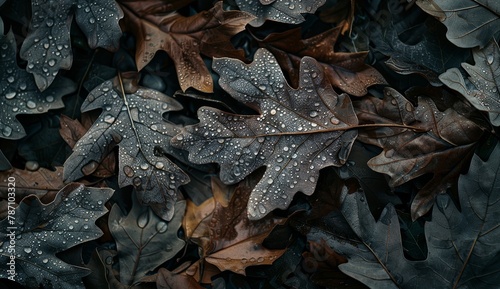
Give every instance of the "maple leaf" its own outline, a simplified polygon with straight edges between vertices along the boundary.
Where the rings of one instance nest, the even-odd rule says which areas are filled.
[[[34,194],[40,197],[50,192],[57,192],[64,187],[63,176],[63,167],[57,167],[54,171],[44,168],[40,168],[35,171],[23,170],[15,168],[5,171],[0,172],[0,192],[2,192],[4,196],[7,196],[8,191],[8,179],[13,177],[16,181],[16,198],[22,198],[29,195]]]
[[[284,32],[271,34],[264,39],[260,41],[260,45],[271,51],[274,54],[283,70],[287,72],[291,81],[292,86],[297,87],[299,79],[299,66],[301,58],[305,56],[309,56],[314,58],[323,66],[326,76],[332,85],[350,94],[357,96],[364,96],[367,92],[367,87],[376,84],[384,84],[386,83],[382,75],[372,67],[366,64],[365,61],[368,52],[359,52],[355,53],[343,52],[335,52],[333,48],[342,29],[342,25],[307,39],[302,39],[299,27]]]
[[[174,210],[173,206],[177,198],[177,187],[188,182],[189,178],[184,172],[163,155],[173,151],[169,143],[171,136],[178,132],[176,126],[162,118],[164,112],[180,110],[181,106],[177,101],[155,90],[135,86],[133,78],[123,80],[123,86],[119,85],[121,77],[106,81],[91,91],[82,106],[82,113],[99,108],[104,109],[99,118],[84,136],[75,145],[73,153],[69,156],[64,165],[64,180],[75,180],[94,172],[98,165],[115,146],[119,146],[118,158],[119,162],[118,182],[121,187],[132,185],[137,188],[141,202],[150,205],[158,215],[168,221],[172,218]]]
[[[488,44],[495,34],[500,31],[500,3],[496,1],[460,0],[453,1],[439,0],[417,0],[416,3],[421,9],[440,20],[448,29],[446,36],[452,43],[460,47],[467,48],[471,48],[477,46],[482,47]]]
[[[296,24],[303,22],[305,20],[301,13],[315,13],[316,10],[324,4],[326,0],[269,0],[234,0],[240,10],[250,13],[257,17],[249,23],[253,26],[261,26],[266,20],[270,20],[283,23]]]
[[[104,204],[111,196],[114,190],[107,188],[91,188],[78,184],[70,184],[65,187],[57,194],[52,202],[44,204],[34,195],[26,197],[15,210],[14,225],[11,218],[5,218],[0,223],[3,228],[10,228],[0,232],[1,239],[5,241],[0,247],[0,259],[3,264],[7,264],[11,260],[11,255],[15,256],[16,276],[16,281],[30,288],[38,288],[40,283],[44,288],[64,289],[69,288],[84,288],[81,278],[90,272],[86,269],[67,264],[54,255],[78,244],[95,239],[102,235],[101,230],[94,224],[95,220],[107,212]],[[13,249],[7,240],[11,240],[14,235],[15,245]],[[1,270],[0,278],[6,278],[7,270]]]
[[[122,34],[118,22],[124,15],[114,0],[106,0],[91,2],[84,0],[65,0],[61,1],[45,0],[31,0],[32,15],[29,32],[22,45],[20,53],[22,58],[28,61],[27,71],[33,73],[38,88],[42,91],[49,87],[60,69],[70,69],[72,64],[72,57],[70,33],[70,25],[74,15],[77,24],[88,39],[88,43],[91,48],[102,47],[109,50],[117,50],[118,42]]]
[[[397,214],[392,204],[388,205],[377,221],[372,216],[362,193],[348,194],[344,193],[341,214],[359,239],[347,239],[336,232],[326,232],[316,229],[311,230],[307,238],[313,239],[324,238],[330,246],[348,258],[348,263],[338,266],[344,273],[359,280],[372,288],[415,288],[415,284],[425,284],[430,288],[495,288],[500,281],[500,264],[498,260],[500,253],[500,245],[495,240],[500,236],[500,225],[498,216],[500,200],[500,180],[497,176],[500,172],[500,147],[497,143],[487,162],[483,161],[475,154],[468,173],[459,177],[459,187],[460,211],[449,196],[445,194],[439,196],[432,213],[432,221],[425,223],[425,231],[428,253],[424,261],[409,261],[404,257]]]
[[[495,126],[500,126],[500,85],[499,81],[500,77],[500,51],[498,45],[495,41],[491,41],[487,46],[482,49],[477,48],[473,50],[473,54],[475,65],[462,62],[462,66],[470,76],[466,80],[462,75],[460,71],[456,68],[452,68],[439,76],[440,80],[446,85],[462,94],[473,106],[479,110],[488,112],[490,122]]]
[[[455,183],[463,166],[467,165],[468,157],[473,151],[475,142],[479,139],[483,132],[481,128],[473,122],[460,115],[454,110],[450,108],[443,112],[439,111],[431,99],[424,97],[419,97],[419,105],[415,107],[399,93],[391,88],[386,88],[384,98],[366,97],[354,103],[355,108],[360,124],[378,123],[382,124],[399,123],[414,126],[423,130],[419,132],[407,129],[391,127],[378,128],[374,130],[364,130],[359,133],[358,140],[381,147],[384,151],[367,162],[369,167],[378,172],[388,174],[391,178],[389,185],[398,186],[410,180],[427,173],[434,174],[432,179],[419,191],[412,204],[412,216],[414,220],[427,212],[431,207],[437,194],[445,192],[448,187]]]
[[[224,183],[235,183],[241,180],[259,167],[266,166],[266,171],[263,177],[253,190],[248,205],[248,214],[251,219],[260,219],[275,208],[286,208],[296,192],[300,191],[307,195],[312,195],[321,168],[334,165],[341,166],[346,160],[353,142],[357,135],[356,130],[349,130],[357,125],[357,119],[349,99],[345,94],[337,95],[327,81],[319,64],[311,57],[304,57],[301,62],[299,88],[293,89],[287,83],[275,58],[266,49],[260,49],[256,52],[253,63],[247,65],[237,60],[228,58],[214,59],[213,69],[220,74],[220,85],[236,99],[256,109],[260,115],[237,115],[228,113],[209,107],[203,107],[198,110],[199,124],[185,127],[182,133],[172,139],[172,145],[189,151],[189,160],[194,163],[218,162],[221,168],[220,177]]]
[[[16,41],[13,33],[10,30],[6,35],[0,34],[0,66],[4,68],[0,72],[0,138],[13,139],[19,139],[26,135],[25,131],[21,124],[15,117],[19,114],[38,114],[46,112],[50,109],[55,109],[65,107],[61,97],[67,94],[74,92],[76,88],[75,84],[67,78],[57,78],[51,88],[43,92],[38,90],[30,74],[17,66],[16,57]],[[2,20],[0,18],[0,30],[3,34],[4,26]]]
[[[213,80],[200,54],[210,57],[220,57],[225,56],[244,59],[244,50],[236,50],[230,42],[231,37],[244,30],[246,24],[255,17],[240,11],[223,11],[222,6],[222,1],[218,1],[210,10],[188,17],[175,13],[164,15],[147,14],[138,16],[135,11],[127,6],[129,2],[123,2],[122,6],[125,13],[124,29],[133,33],[137,40],[136,63],[139,71],[149,63],[157,51],[162,50],[168,53],[174,63],[181,88],[184,92],[190,87],[205,92],[213,92]]]
[[[109,227],[117,245],[119,263],[120,267],[120,281],[129,286],[138,283],[143,276],[149,271],[151,271],[177,254],[184,247],[184,241],[177,237],[177,232],[181,225],[182,218],[185,210],[185,201],[178,201],[175,205],[175,213],[173,219],[167,223],[153,213],[150,207],[141,206],[134,193],[132,209],[125,216],[117,204],[112,207],[109,218]]]
[[[183,221],[183,225],[187,237],[201,247],[201,256],[203,260],[216,266],[221,271],[228,270],[245,275],[245,268],[249,266],[262,265],[270,265],[285,252],[285,249],[277,249],[273,250],[263,247],[262,243],[276,225],[285,223],[286,219],[272,216],[258,221],[252,221],[247,218],[246,210],[247,202],[252,189],[259,180],[253,174],[234,187],[227,187],[214,178],[212,182],[214,197],[207,200],[198,206],[188,199],[186,216]]]

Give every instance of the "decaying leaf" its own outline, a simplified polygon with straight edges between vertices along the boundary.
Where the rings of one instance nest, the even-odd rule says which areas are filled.
[[[315,13],[316,10],[324,4],[326,0],[277,0],[273,1],[261,0],[234,0],[240,10],[250,13],[258,18],[251,21],[249,25],[256,26],[261,26],[267,20],[292,24],[297,24],[302,22],[306,19],[300,14],[307,13]]]
[[[103,83],[90,92],[82,107],[82,113],[99,108],[103,110],[99,118],[75,146],[73,154],[66,160],[64,167],[64,180],[75,180],[92,173],[97,169],[98,165],[115,146],[119,145],[119,165],[118,180],[121,187],[132,185],[136,187],[140,201],[152,207],[159,216],[168,221],[173,217],[174,207],[177,197],[177,187],[188,182],[188,176],[164,155],[172,150],[169,144],[171,136],[178,132],[176,126],[162,118],[163,113],[181,109],[181,105],[173,99],[155,90],[139,87],[133,84],[133,78],[123,80],[123,84],[126,89],[123,94],[119,77]]]
[[[260,42],[260,45],[270,50],[276,58],[282,69],[286,71],[291,81],[292,86],[297,87],[300,79],[299,72],[299,66],[302,57],[307,56],[315,58],[324,68],[325,75],[332,85],[350,94],[357,96],[362,96],[366,94],[369,86],[376,84],[386,84],[385,80],[379,72],[364,62],[368,52],[359,52],[355,53],[343,52],[335,52],[333,49],[343,26],[339,26],[307,39],[302,39],[300,31],[300,27],[280,33],[273,33]]]
[[[88,130],[92,124],[90,124],[86,127],[79,122],[78,120],[74,120],[65,115],[61,115],[60,120],[60,124],[61,128],[59,130],[60,133],[65,142],[73,149],[76,144],[78,140],[82,138]],[[105,178],[114,175],[116,163],[116,158],[114,152],[109,152],[104,158],[96,169],[92,174],[93,175],[100,178]]]
[[[370,160],[367,164],[375,171],[389,175],[391,179],[388,185],[397,186],[427,173],[433,174],[433,178],[421,189],[412,203],[412,216],[414,220],[429,211],[434,201],[436,195],[443,192],[456,182],[462,168],[467,165],[475,143],[482,135],[482,129],[472,121],[460,115],[454,110],[450,108],[443,112],[439,111],[431,99],[424,97],[419,97],[418,106],[415,107],[399,93],[391,88],[386,88],[384,98],[366,97],[354,103],[355,110],[361,124],[378,123],[383,124],[396,123],[410,125],[422,129],[423,132],[415,131],[408,129],[392,127],[385,127],[372,130],[368,129],[360,131],[358,139],[363,142],[381,147],[384,151]]]
[[[341,166],[346,160],[353,142],[357,135],[357,130],[349,130],[356,126],[358,122],[349,98],[345,94],[337,95],[328,82],[319,64],[311,57],[304,57],[301,62],[299,87],[295,90],[288,85],[275,58],[266,49],[260,49],[256,52],[253,63],[247,65],[235,59],[224,58],[214,60],[214,70],[220,74],[220,85],[236,99],[256,109],[260,115],[237,115],[228,113],[209,107],[202,107],[198,112],[199,124],[185,127],[183,132],[172,139],[172,145],[189,150],[189,160],[195,163],[218,162],[221,167],[220,177],[224,183],[231,184],[240,181],[259,167],[267,166],[263,177],[253,190],[248,203],[248,214],[251,219],[260,219],[271,211],[277,208],[286,209],[296,192],[300,191],[307,195],[313,194],[320,169],[329,166]]]
[[[496,41],[491,41],[487,46],[482,49],[475,48],[473,51],[475,66],[467,63],[462,63],[462,66],[470,76],[468,78],[464,78],[458,68],[451,68],[439,77],[442,82],[449,87],[457,91],[461,94],[475,107],[479,110],[488,112],[490,122],[495,126],[500,126],[500,70],[500,51]]]
[[[500,236],[499,208],[500,202],[500,180],[497,176],[500,172],[500,147],[498,144],[486,163],[475,155],[472,160],[469,173],[460,177],[459,184],[460,212],[448,195],[440,195],[432,212],[432,221],[426,223],[425,230],[428,251],[427,258],[422,261],[408,261],[404,257],[397,214],[393,206],[388,205],[377,222],[372,216],[362,193],[345,194],[341,212],[359,239],[348,240],[336,234],[329,234],[313,229],[310,234],[310,238],[324,237],[332,248],[347,257],[348,263],[338,266],[342,271],[373,288],[415,288],[415,284],[423,284],[430,288],[495,288],[500,282],[498,257],[500,253],[500,245],[496,241]]]
[[[255,17],[240,11],[223,11],[222,6],[222,1],[218,1],[212,9],[187,17],[183,16],[177,13],[162,15],[148,14],[140,15],[135,11],[127,6],[128,2],[123,2],[122,6],[125,13],[124,29],[133,33],[137,40],[136,63],[139,71],[152,60],[157,51],[161,50],[168,53],[175,65],[180,86],[184,92],[190,87],[205,92],[213,92],[213,86],[212,77],[205,64],[200,54],[210,57],[232,57],[244,60],[244,50],[236,50],[230,42],[230,38],[243,30],[246,24]]]
[[[473,0],[456,0],[452,1],[442,0],[416,0],[417,5],[426,12],[440,20],[448,29],[446,36],[452,43],[460,47],[469,48],[478,46],[481,48],[489,43],[496,33],[500,32],[500,2],[495,1]]]
[[[355,18],[356,0],[335,0],[326,2],[319,12],[319,17],[323,22],[335,24],[342,23],[341,33],[344,34],[347,32],[351,33],[352,29],[352,25]]]
[[[64,107],[62,97],[76,90],[75,84],[67,78],[57,78],[51,87],[44,92],[40,92],[36,86],[31,75],[24,70],[19,68],[16,61],[16,43],[14,35],[11,30],[5,35],[3,35],[4,25],[0,18],[0,59],[0,65],[3,69],[0,70],[0,138],[13,139],[19,139],[26,135],[25,131],[20,122],[16,119],[16,115],[21,114],[38,114],[46,112],[50,109],[55,109]]]
[[[249,266],[272,264],[276,259],[284,253],[286,249],[279,249],[273,250],[265,248],[262,244],[263,240],[267,237],[276,225],[285,223],[286,219],[272,216],[256,221],[248,220],[246,212],[247,201],[253,187],[260,179],[250,176],[241,182],[235,187],[228,187],[215,179],[211,183],[215,195],[198,206],[188,200],[186,216],[183,225],[187,237],[201,247],[201,256],[203,260],[214,265],[221,271],[228,270],[245,275],[245,268]]]
[[[84,268],[74,266],[64,262],[55,256],[55,254],[81,243],[98,238],[103,232],[94,224],[95,220],[107,212],[104,204],[111,196],[114,190],[106,188],[101,189],[88,187],[78,184],[70,184],[61,190],[52,202],[44,204],[34,195],[26,197],[15,210],[15,219],[7,218],[0,222],[1,227],[8,229],[0,231],[0,236],[3,242],[0,248],[0,259],[2,264],[6,264],[11,260],[10,255],[15,256],[16,280],[28,288],[38,288],[40,283],[44,288],[64,289],[69,288],[84,288],[81,278],[90,272]],[[7,271],[3,269],[0,273],[0,278],[6,278]],[[9,241],[15,237],[15,246],[11,247]]]
[[[8,186],[8,178],[11,177],[15,178],[16,188],[16,198],[21,199],[31,194],[34,194],[40,197],[50,192],[57,192],[64,187],[63,176],[63,167],[57,167],[54,171],[44,168],[40,168],[35,171],[23,170],[14,168],[8,171],[0,172],[0,195],[7,200]]]
[[[154,214],[151,208],[141,205],[134,194],[132,208],[126,216],[121,210],[117,204],[112,207],[109,218],[109,227],[117,245],[119,263],[120,267],[120,282],[127,285],[133,285],[139,282],[144,275],[170,259],[181,250],[185,242],[177,237],[177,232],[181,225],[185,209],[185,201],[178,201],[175,205],[175,213],[170,222],[166,222]]]

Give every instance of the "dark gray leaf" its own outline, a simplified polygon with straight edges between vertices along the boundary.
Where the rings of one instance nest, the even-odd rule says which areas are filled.
[[[49,87],[60,69],[70,69],[72,64],[72,56],[70,34],[70,27],[74,13],[77,23],[87,37],[90,48],[102,47],[111,50],[117,49],[121,31],[118,22],[124,14],[114,0],[91,1],[87,0],[65,0],[61,1],[41,0],[32,0],[32,19],[30,25],[30,31],[21,48],[21,57],[28,61],[27,71],[34,74],[36,83],[39,89],[43,91]]]
[[[0,232],[0,240],[4,241],[0,244],[0,262],[5,265],[11,260],[11,256],[15,256],[16,270],[16,280],[29,288],[38,288],[38,284],[42,284],[46,288],[60,289],[75,288],[83,288],[82,277],[88,274],[88,270],[68,264],[57,258],[55,254],[81,243],[98,238],[102,235],[101,231],[93,222],[107,212],[104,204],[111,196],[114,190],[107,188],[88,188],[79,184],[69,184],[58,193],[53,201],[48,204],[44,204],[34,195],[26,197],[15,210],[14,220],[7,218],[1,221],[0,226],[5,229]],[[15,247],[10,248],[11,232],[14,232]],[[3,269],[0,273],[0,278],[6,278],[7,271]],[[11,227],[17,227],[14,229],[7,229]]]
[[[177,187],[188,182],[189,177],[163,154],[172,151],[170,144],[170,138],[177,133],[179,129],[171,123],[164,120],[161,115],[166,112],[180,110],[181,106],[177,101],[157,91],[145,88],[134,86],[131,79],[124,79],[124,86],[131,90],[124,95],[119,91],[120,87],[117,78],[103,83],[90,92],[82,107],[82,112],[98,109],[103,109],[101,115],[87,132],[77,143],[73,151],[64,164],[64,180],[76,180],[95,171],[98,165],[115,146],[119,145],[119,166],[118,179],[120,186],[134,185],[139,190],[139,199],[153,208],[157,214],[166,220],[171,220],[174,211],[173,207],[177,197]]]
[[[38,114],[46,112],[50,109],[60,108],[64,107],[62,97],[76,90],[76,85],[68,79],[64,78],[57,78],[51,88],[41,93],[36,86],[31,75],[17,66],[16,59],[16,41],[11,30],[8,34],[0,36],[0,66],[2,69],[0,72],[0,137],[8,139],[19,139],[26,135],[25,131],[20,122],[16,119],[16,115],[21,114]],[[0,19],[0,30],[3,30],[3,23]]]
[[[117,245],[119,263],[120,265],[120,282],[127,285],[132,285],[138,283],[143,276],[149,271],[153,270],[164,262],[168,261],[183,248],[185,242],[177,237],[177,232],[181,225],[186,205],[185,201],[178,201],[175,206],[175,213],[173,219],[167,223],[154,214],[150,207],[142,206],[134,194],[132,208],[128,215],[124,215],[116,203],[111,210],[109,218],[109,227]]]
[[[250,13],[256,16],[257,18],[249,23],[253,26],[260,26],[267,20],[286,23],[295,24],[301,23],[305,20],[301,13],[314,13],[318,8],[324,4],[326,0],[279,0],[273,1],[251,0],[235,0],[240,10]]]

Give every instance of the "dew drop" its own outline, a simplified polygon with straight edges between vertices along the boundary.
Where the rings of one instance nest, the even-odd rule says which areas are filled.
[[[490,55],[487,55],[487,60],[488,64],[489,64],[491,65],[494,61],[494,56],[492,54],[488,54]]]
[[[269,178],[267,181],[268,184],[272,184],[274,182],[272,178]]]
[[[54,97],[50,95],[46,97],[45,100],[50,103],[52,103],[54,101]]]
[[[107,124],[111,124],[115,121],[115,117],[111,115],[109,115],[109,114],[104,117],[104,122],[109,123]]]
[[[340,123],[339,119],[335,118],[337,117],[332,117],[330,120],[331,123],[335,125],[336,125]]]
[[[49,260],[46,258],[42,260],[42,263],[47,264]]]
[[[226,141],[224,139],[220,138],[216,141],[218,141],[218,143],[222,144]]]
[[[264,259],[263,257],[259,257],[257,260],[257,262],[261,263],[262,261],[263,263]]]
[[[82,167],[82,169],[81,169],[84,175],[89,175],[93,173],[97,168],[99,164],[95,161],[90,161],[89,163]]]
[[[123,169],[124,174],[128,177],[133,177],[135,174],[134,170],[129,166],[124,166]]]
[[[55,59],[51,59],[48,61],[48,65],[52,67],[56,64],[56,60]]]
[[[148,211],[146,211],[138,217],[137,222],[137,226],[138,224],[139,228],[143,228],[148,224],[149,220],[149,216]]]
[[[16,79],[12,76],[9,76],[7,79],[7,80],[9,83],[13,83],[15,80]]]
[[[315,177],[311,176],[310,178],[309,176],[309,181],[311,182],[315,182],[316,181]]]
[[[392,158],[393,154],[394,156],[395,150],[393,149],[391,149],[385,152],[385,157],[390,158]]]
[[[147,170],[149,167],[150,166],[146,163],[142,163],[140,166],[141,169],[143,170]]]
[[[267,210],[266,209],[264,206],[265,205],[259,204],[258,207],[258,209],[261,214],[265,214]]]
[[[156,228],[157,232],[162,233],[166,232],[168,228],[168,226],[166,222],[161,221],[156,224]]]
[[[13,92],[9,92],[5,94],[5,98],[8,99],[13,99],[16,95],[17,94],[14,90]]]
[[[34,171],[38,170],[40,166],[38,162],[34,161],[27,161],[25,165],[25,168],[30,171]]]
[[[94,17],[90,17],[89,19],[89,23],[94,24],[96,21]]]
[[[25,247],[24,250],[24,252],[29,254],[30,252],[31,254],[32,250],[30,247]]]
[[[69,227],[70,230],[73,230],[74,228],[73,224],[72,226],[71,224]]]
[[[164,163],[162,162],[156,162],[155,166],[157,169],[161,169],[164,168]]]
[[[54,24],[54,20],[52,18],[48,18],[46,21],[46,25],[49,27],[52,27]]]
[[[176,139],[180,141],[184,140],[183,139],[183,135],[182,134],[178,134],[180,135],[177,135]]]
[[[309,116],[313,118],[318,116],[318,112],[316,111],[311,111],[309,115]]]
[[[260,85],[259,88],[260,90],[265,91],[267,87],[264,85]]]
[[[276,115],[277,111],[274,109],[273,108],[270,112],[271,115]]]
[[[411,103],[407,102],[409,103],[406,103],[405,108],[408,112],[412,112],[413,111],[413,107]]]

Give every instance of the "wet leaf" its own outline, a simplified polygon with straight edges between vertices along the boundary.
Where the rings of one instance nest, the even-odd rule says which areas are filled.
[[[325,71],[325,75],[332,85],[350,94],[357,96],[362,96],[366,94],[369,86],[376,84],[384,84],[386,83],[382,75],[372,67],[364,63],[368,52],[359,52],[355,53],[343,52],[335,52],[333,48],[337,40],[342,29],[342,25],[307,39],[302,39],[300,31],[300,27],[280,33],[273,33],[260,42],[261,46],[267,48],[274,54],[283,70],[286,71],[291,81],[292,86],[297,87],[300,79],[299,72],[299,66],[302,57],[307,56],[315,58],[323,67]]]
[[[141,278],[147,273],[170,259],[178,253],[184,245],[184,241],[177,237],[177,232],[181,225],[182,219],[185,209],[185,201],[178,201],[175,205],[175,212],[174,216],[170,222],[166,222],[154,214],[151,208],[141,205],[134,194],[132,209],[125,216],[117,204],[112,207],[109,218],[109,227],[117,245],[119,263],[120,267],[120,282],[126,285],[133,285],[139,283]]]
[[[327,1],[324,6],[323,5],[319,12],[319,17],[323,22],[335,24],[343,23],[341,30],[341,34],[345,34],[347,32],[351,33],[352,29],[352,25],[355,17],[356,1],[354,0],[335,0],[333,1]]]
[[[39,169],[34,171],[17,169],[15,168],[8,171],[0,172],[0,192],[3,198],[7,199],[8,185],[8,178],[11,177],[15,178],[16,188],[16,198],[20,199],[31,194],[34,194],[40,197],[50,192],[57,192],[64,187],[63,176],[63,167],[57,167],[54,171],[44,168]]]
[[[199,124],[185,127],[183,132],[172,139],[173,145],[190,151],[189,160],[195,163],[218,162],[221,167],[220,177],[223,182],[229,184],[238,182],[258,168],[266,166],[266,172],[251,194],[247,209],[249,217],[255,220],[261,218],[276,208],[286,209],[296,192],[300,191],[307,195],[312,195],[321,168],[334,165],[341,166],[346,160],[357,132],[349,129],[357,126],[357,120],[348,97],[344,94],[337,95],[327,81],[319,64],[311,57],[304,57],[301,62],[299,88],[293,89],[287,83],[274,57],[266,49],[261,49],[256,52],[254,60],[249,66],[235,59],[224,58],[214,60],[214,70],[221,74],[220,85],[236,99],[256,109],[260,115],[235,115],[208,107],[202,107],[198,112]]]
[[[158,215],[168,221],[173,217],[174,207],[177,197],[177,187],[189,181],[188,176],[164,155],[172,150],[169,144],[170,139],[178,130],[173,124],[163,119],[162,114],[166,112],[180,110],[181,106],[177,101],[155,90],[136,86],[133,78],[123,80],[126,94],[123,94],[118,79],[108,80],[90,92],[82,107],[82,112],[98,109],[103,109],[101,115],[89,130],[76,144],[73,153],[66,161],[64,167],[64,180],[76,180],[86,175],[92,174],[105,157],[115,146],[119,146],[118,156],[119,160],[118,180],[121,187],[132,185],[137,188],[140,201],[152,207]]]
[[[29,288],[38,288],[39,283],[45,288],[63,289],[70,288],[84,288],[81,278],[90,272],[84,268],[70,265],[57,258],[55,254],[87,241],[95,239],[102,235],[101,230],[94,224],[95,220],[107,212],[104,204],[111,196],[114,190],[106,188],[102,189],[85,187],[79,184],[71,184],[60,190],[52,202],[44,204],[34,195],[25,198],[15,210],[15,219],[11,224],[12,218],[6,218],[0,222],[1,228],[11,228],[0,232],[0,237],[4,241],[0,248],[1,252],[0,257],[2,264],[7,264],[10,260],[11,253],[15,256],[16,272],[16,280]],[[14,235],[15,245],[13,252],[8,241]],[[6,278],[7,271],[3,270],[0,274],[0,278]]]
[[[462,168],[467,165],[475,143],[482,136],[482,129],[472,121],[460,115],[452,107],[443,112],[439,111],[432,100],[426,97],[419,97],[417,108],[395,90],[387,87],[383,99],[367,97],[353,104],[361,124],[378,123],[396,123],[410,125],[421,128],[423,132],[393,127],[387,127],[360,131],[358,139],[363,142],[381,147],[384,151],[367,162],[369,167],[375,171],[389,175],[391,179],[389,185],[395,187],[415,178],[428,173],[433,174],[433,178],[419,191],[412,204],[412,218],[415,219],[425,214],[431,207],[437,194],[445,192],[451,185],[455,184]]]
[[[28,61],[27,71],[33,73],[38,88],[43,91],[51,85],[60,69],[70,69],[72,64],[72,57],[70,33],[70,26],[74,16],[76,22],[87,38],[89,46],[93,48],[101,47],[110,50],[117,50],[121,31],[118,22],[123,16],[122,12],[114,0],[95,1],[79,0],[65,0],[61,1],[41,0],[33,0],[32,5],[32,18],[30,24],[30,31],[23,43],[20,53],[22,58]]]
[[[126,31],[131,31],[137,39],[136,61],[138,70],[142,69],[150,62],[157,51],[165,51],[172,59],[176,68],[178,80],[182,90],[186,91],[189,87],[205,92],[213,92],[213,86],[212,77],[201,56],[214,57],[233,57],[244,60],[244,51],[235,49],[231,43],[230,38],[244,29],[246,24],[255,17],[240,11],[224,11],[220,0],[211,9],[189,17],[183,16],[177,13],[165,15],[157,15],[151,14],[139,15],[124,2],[122,7],[125,13],[126,20],[124,24]]]
[[[482,49],[473,49],[473,53],[475,65],[467,63],[462,63],[462,66],[470,76],[465,79],[457,68],[451,68],[439,77],[442,82],[449,87],[457,91],[465,97],[477,110],[488,112],[490,122],[495,126],[500,126],[500,92],[498,91],[500,88],[499,82],[500,76],[500,51],[498,45],[495,41],[491,41],[487,46]]]
[[[460,212],[448,195],[440,195],[432,213],[432,221],[426,223],[425,228],[426,239],[429,252],[426,259],[422,261],[410,261],[404,258],[398,218],[393,206],[389,204],[377,222],[372,216],[362,194],[344,194],[344,202],[341,210],[343,215],[360,240],[347,241],[337,235],[329,234],[326,238],[329,245],[347,257],[348,263],[338,266],[343,272],[374,288],[414,288],[415,284],[424,284],[430,288],[493,288],[500,282],[498,256],[500,252],[500,245],[493,240],[499,239],[500,229],[499,217],[500,183],[497,177],[500,172],[500,147],[498,144],[487,162],[483,161],[477,156],[473,157],[469,172],[459,179]]]
[[[16,57],[16,41],[13,33],[10,30],[6,35],[0,34],[0,65],[3,69],[0,72],[0,138],[13,139],[19,139],[26,135],[25,131],[21,124],[15,117],[20,114],[38,114],[46,112],[50,109],[55,109],[64,107],[62,97],[76,90],[75,84],[67,78],[57,78],[52,86],[44,92],[40,92],[36,86],[30,74],[17,66]],[[3,23],[0,19],[0,30],[3,34]]]
[[[82,138],[89,129],[91,124],[87,127],[81,124],[78,120],[74,120],[65,115],[61,115],[60,119],[60,123],[61,127],[59,130],[60,133],[65,142],[73,149],[78,140]],[[114,152],[111,152],[105,156],[105,157],[96,169],[92,174],[97,177],[104,178],[114,175],[115,169],[116,160]]]
[[[256,221],[248,220],[246,212],[247,201],[253,187],[260,180],[252,175],[235,186],[229,187],[214,179],[212,185],[214,197],[197,206],[188,200],[186,216],[183,223],[187,237],[201,247],[201,256],[203,260],[216,266],[221,271],[228,270],[245,275],[245,268],[249,266],[272,264],[276,259],[284,253],[285,249],[277,249],[273,250],[265,248],[262,244],[263,240],[268,236],[276,225],[285,223],[286,219],[272,216]]]
[[[302,14],[307,13],[315,13],[316,10],[324,4],[326,0],[286,0],[288,1],[280,0],[273,1],[249,0],[234,0],[240,10],[244,11],[256,16],[257,18],[251,21],[249,25],[256,26],[261,26],[267,20],[292,24],[297,24],[302,22],[305,20]]]
[[[200,289],[205,288],[198,284],[192,277],[185,275],[175,274],[171,272],[164,268],[159,268],[158,275],[156,283],[158,289],[182,289],[180,288],[189,289]]]
[[[417,0],[416,2],[423,10],[439,19],[448,29],[446,36],[451,42],[457,46],[465,48],[470,48],[478,46],[481,48],[489,43],[496,33],[500,32],[500,3],[496,1],[458,0],[454,1],[438,0]]]

